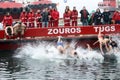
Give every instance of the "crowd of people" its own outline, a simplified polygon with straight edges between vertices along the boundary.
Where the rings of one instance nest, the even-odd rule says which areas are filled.
[[[120,24],[120,14],[119,9],[116,9],[116,10],[111,18],[110,17],[110,12],[106,7],[103,12],[103,14],[98,7],[94,13],[94,11],[90,14],[86,8],[85,5],[78,13],[78,11],[75,6],[74,6],[72,10],[68,7],[70,6],[66,6],[65,11],[63,14],[63,25],[66,26],[78,26],[78,21],[79,21],[78,19],[80,18],[80,23],[81,21],[83,26],[89,25],[93,25],[110,24],[112,22],[114,24]],[[25,30],[26,27],[27,28],[31,28],[38,27],[36,28],[52,27],[58,27],[59,25],[59,10],[58,12],[57,8],[52,8],[51,6],[48,8],[44,8],[43,10],[39,10],[35,11],[31,9],[30,9],[28,13],[24,8],[23,11],[21,13],[18,21],[22,23],[22,26],[23,24],[25,28],[21,30]],[[5,30],[7,26],[14,26],[14,23],[16,23],[12,17],[9,12],[4,16],[2,23]],[[13,29],[13,34],[16,31],[20,31],[18,30]],[[82,15],[79,17],[78,14]],[[10,27],[7,29],[11,29]],[[23,31],[22,34],[24,33]],[[18,27],[17,29],[19,29]],[[17,34],[16,32],[15,34]]]
[[[82,25],[93,25],[110,24],[110,23],[119,24],[120,22],[120,14],[119,9],[116,9],[116,10],[113,15],[111,18],[111,14],[110,12],[106,7],[102,13],[98,7],[96,10],[97,11],[92,11],[92,13],[89,13],[85,6],[84,5],[83,9],[78,12],[78,11],[75,6],[74,6],[72,10],[68,7],[70,6],[66,6],[65,11],[63,14],[63,22],[64,26],[78,26],[78,21],[79,17],[80,17],[80,22],[82,22]],[[22,12],[21,12],[19,20],[27,26],[27,28],[40,27],[38,28],[43,27],[58,27],[59,25],[59,20],[60,16],[59,15],[59,10],[58,12],[57,8],[52,8],[51,6],[48,8],[44,8],[43,10],[39,10],[35,11],[31,9],[30,8],[29,12],[25,11],[25,10],[24,8]],[[6,14],[3,20],[3,25],[6,26],[11,26],[13,22],[12,16],[8,13],[7,12],[7,16]],[[79,14],[82,16],[79,16],[77,15]]]

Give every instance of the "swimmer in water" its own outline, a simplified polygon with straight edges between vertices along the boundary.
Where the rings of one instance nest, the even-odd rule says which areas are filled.
[[[118,44],[114,41],[113,41],[111,37],[110,40],[108,44],[108,45],[110,49],[110,52],[112,50],[114,52],[118,52],[119,50]]]
[[[63,45],[63,41],[61,40],[61,36],[59,36],[58,39],[57,43],[57,47],[58,51],[62,54],[65,54],[66,52],[70,54],[72,56],[77,56],[78,55],[75,49],[70,46],[70,42],[68,40],[65,46]]]
[[[13,37],[13,32],[14,34],[13,29],[13,27],[11,26],[7,26],[5,29],[5,33],[8,38],[9,39]]]
[[[64,54],[65,53],[64,44],[63,46],[63,41],[61,40],[61,36],[59,36],[58,39],[57,44],[57,48],[61,54]]]
[[[78,54],[76,50],[77,47],[73,48],[75,47],[71,46],[70,42],[72,41],[67,41],[67,42],[65,46],[65,50],[67,54],[68,55],[72,57],[75,57],[79,58]]]
[[[99,42],[100,50],[103,56],[103,53],[104,55],[103,48],[102,48],[104,44],[106,49],[108,52],[109,50],[109,49],[107,45],[107,44],[109,40],[110,39],[102,34],[101,35],[101,31],[99,27],[98,40],[94,43],[92,44],[94,45]]]
[[[92,51],[92,49],[90,45],[88,43],[87,45],[87,49],[90,51]]]

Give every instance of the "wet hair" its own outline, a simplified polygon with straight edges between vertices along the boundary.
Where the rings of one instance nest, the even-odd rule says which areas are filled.
[[[105,38],[109,39],[109,36],[106,35],[102,38],[106,39]]]
[[[74,52],[74,55],[77,55],[77,52]]]
[[[7,33],[10,35],[8,36],[12,35],[12,31],[10,27],[7,28]]]
[[[18,23],[21,25],[23,23],[19,21]]]
[[[63,54],[63,51],[61,49],[60,52],[61,53]]]
[[[65,40],[69,43],[72,41],[69,39]]]

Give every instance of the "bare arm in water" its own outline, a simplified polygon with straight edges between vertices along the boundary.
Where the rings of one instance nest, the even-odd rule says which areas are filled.
[[[88,43],[87,45],[87,49],[90,51],[92,51],[92,49],[90,45]]]
[[[58,40],[57,42],[61,42],[61,35],[60,37],[59,35]]]
[[[103,56],[104,53],[103,52],[102,45],[104,44],[103,35],[102,36],[101,31],[99,27],[98,39],[97,41],[92,44],[94,45],[99,42],[99,47],[102,54]]]
[[[99,42],[100,42],[100,38],[102,38],[101,30],[99,28],[99,32],[97,38],[98,36],[98,40],[92,44],[94,45]]]

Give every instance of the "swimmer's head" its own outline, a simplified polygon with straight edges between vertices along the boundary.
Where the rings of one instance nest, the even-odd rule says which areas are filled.
[[[21,25],[23,23],[20,21],[17,22]]]
[[[63,54],[63,50],[59,50],[61,51],[59,52]]]
[[[74,52],[74,55],[77,55],[77,52]]]

